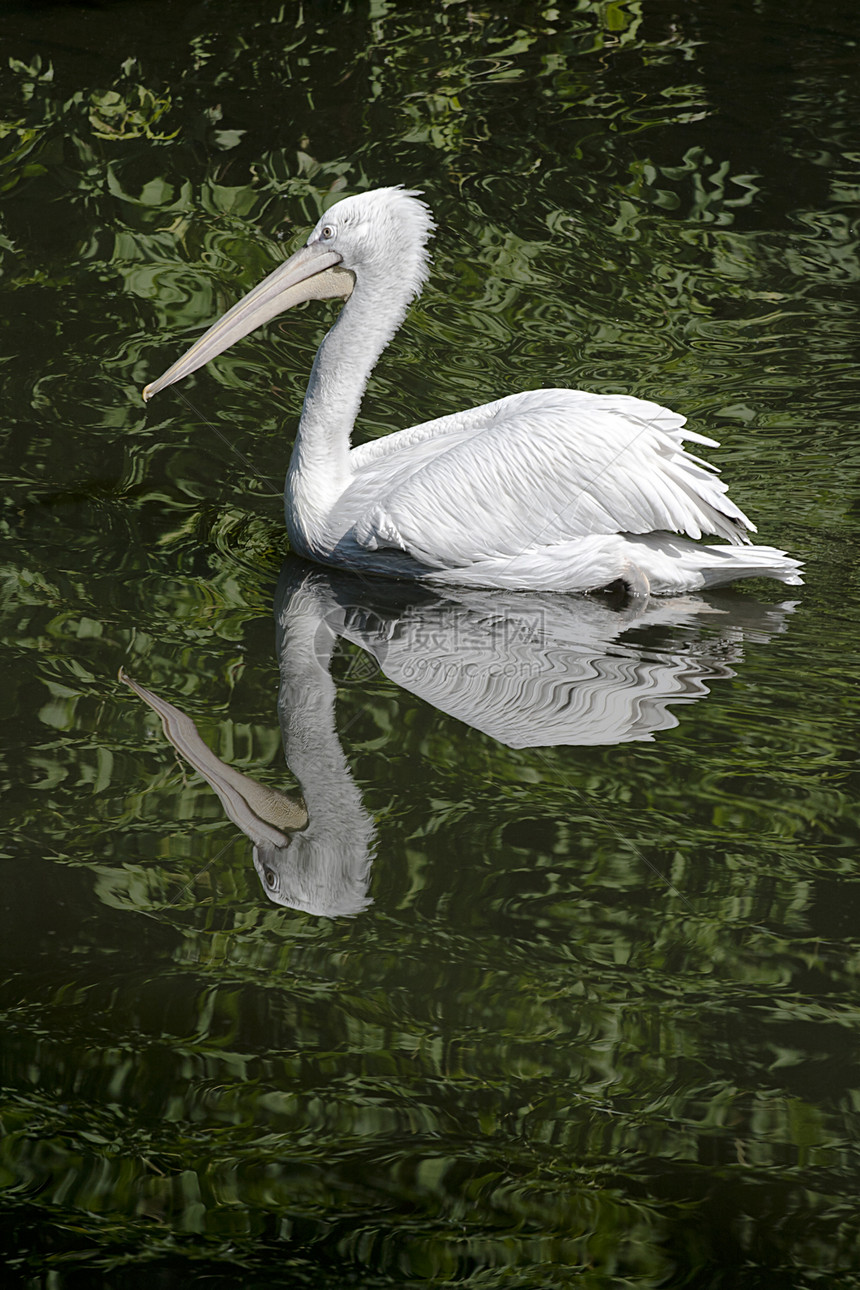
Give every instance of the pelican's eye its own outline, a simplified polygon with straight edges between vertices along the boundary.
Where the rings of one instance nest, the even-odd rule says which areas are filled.
[[[274,889],[277,885],[277,877],[274,871],[266,866],[265,871],[265,880],[267,885],[270,889]]]
[[[329,240],[335,236],[335,228],[331,225],[325,225],[322,229],[320,235],[321,240]]]

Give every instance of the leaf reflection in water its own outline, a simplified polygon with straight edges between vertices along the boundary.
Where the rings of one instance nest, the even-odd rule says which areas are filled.
[[[669,705],[691,703],[708,695],[710,681],[732,677],[745,641],[765,642],[784,630],[794,602],[768,605],[734,595],[635,601],[614,605],[609,598],[459,589],[441,591],[321,569],[290,557],[283,567],[275,603],[280,680],[278,708],[286,761],[302,788],[301,799],[272,789],[227,765],[208,748],[189,717],[121,671],[120,678],[161,717],[165,734],[176,750],[214,788],[228,816],[252,841],[254,863],[266,894],[277,904],[326,917],[355,916],[373,902],[368,894],[375,832],[343,752],[336,726],[332,655],[340,638],[365,650],[365,680],[375,665],[391,680],[443,712],[513,748],[559,745],[609,745],[648,739],[679,724]]]

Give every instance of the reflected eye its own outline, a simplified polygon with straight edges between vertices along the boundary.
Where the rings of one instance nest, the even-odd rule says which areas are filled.
[[[274,871],[266,867],[264,871],[266,884],[270,889],[274,889],[277,885],[277,877]]]
[[[322,228],[320,236],[322,240],[329,240],[334,236],[335,232],[334,226],[327,225]]]

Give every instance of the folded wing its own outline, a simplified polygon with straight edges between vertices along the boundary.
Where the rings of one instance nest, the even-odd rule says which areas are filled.
[[[353,537],[365,549],[396,548],[435,568],[461,567],[473,560],[509,556],[595,534],[675,532],[698,538],[707,532],[740,544],[755,527],[731,500],[713,468],[684,449],[683,439],[714,446],[714,441],[683,430],[685,419],[655,404],[626,396],[601,396],[566,390],[527,391],[449,418],[423,424],[355,450],[356,479],[342,500],[355,515]]]

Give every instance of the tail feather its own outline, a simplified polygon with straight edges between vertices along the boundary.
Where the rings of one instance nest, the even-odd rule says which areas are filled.
[[[803,585],[801,562],[779,549],[766,546],[733,546],[711,545],[700,549],[702,557],[700,567],[704,586],[710,587],[748,577],[765,577],[775,579],[792,586]]]
[[[702,544],[672,534],[651,534],[647,536],[624,538],[626,558],[645,572],[652,594],[675,595],[705,587],[714,587],[750,577],[771,578],[792,586],[802,585],[801,562],[778,548],[755,545]]]

